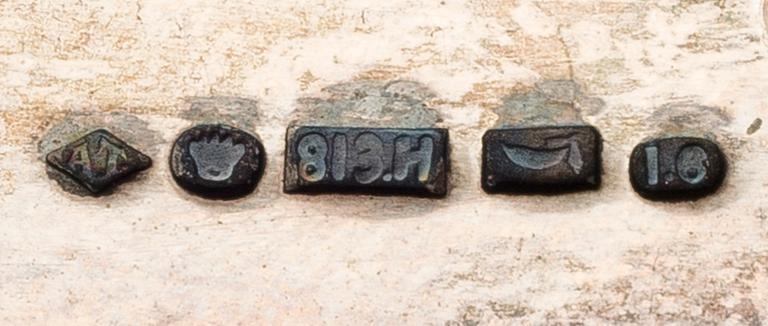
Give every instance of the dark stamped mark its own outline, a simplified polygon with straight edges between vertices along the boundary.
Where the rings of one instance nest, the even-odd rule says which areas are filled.
[[[98,129],[66,145],[47,154],[46,161],[49,165],[71,177],[95,195],[100,194],[130,176],[151,166],[152,162],[150,158],[127,144],[105,129]]]
[[[284,188],[285,193],[352,192],[358,193],[444,196],[447,191],[448,152],[447,154],[448,134],[447,129],[431,128],[415,129],[371,128],[309,127],[308,126],[288,128],[286,139],[286,150]]]
[[[651,140],[637,145],[631,154],[629,171],[631,182],[634,188],[641,196],[651,199],[696,199],[714,192],[721,185],[726,173],[727,162],[723,153],[717,144],[707,139],[690,137],[672,137]]]
[[[763,122],[762,119],[758,118],[756,118],[750,125],[747,130],[747,135],[751,135],[757,132],[761,127]]]
[[[492,129],[487,131],[483,137],[482,176],[482,188],[489,193],[507,192],[522,193],[555,193],[586,189],[594,189],[599,187],[601,172],[601,159],[602,141],[599,132],[592,126],[560,126],[556,127],[540,127],[509,129]]]
[[[174,144],[170,158],[170,164],[173,177],[180,186],[189,191],[205,197],[221,199],[229,199],[241,197],[250,193],[255,189],[262,175],[265,163],[264,150],[262,145],[258,139],[242,130],[230,126],[217,124],[218,125],[199,125],[187,130],[180,135]]]

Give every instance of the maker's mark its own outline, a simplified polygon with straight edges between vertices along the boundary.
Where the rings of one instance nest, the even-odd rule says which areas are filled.
[[[86,188],[92,193],[97,194],[133,173],[149,168],[151,164],[151,159],[130,146],[106,130],[99,129],[50,153],[46,157],[47,163],[58,170],[67,174]]]

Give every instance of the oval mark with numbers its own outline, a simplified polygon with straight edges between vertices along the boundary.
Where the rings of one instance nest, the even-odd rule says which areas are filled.
[[[711,141],[702,138],[682,137],[656,139],[640,144],[634,149],[630,158],[630,178],[634,189],[644,197],[652,199],[695,199],[713,192],[717,189],[724,179],[726,168],[725,157],[718,145]]]

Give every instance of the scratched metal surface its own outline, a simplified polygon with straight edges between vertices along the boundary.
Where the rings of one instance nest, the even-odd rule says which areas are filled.
[[[437,325],[610,323],[761,324],[768,318],[768,151],[768,134],[756,119],[768,117],[768,44],[763,3],[758,0],[604,1],[469,0],[391,1],[356,0],[264,1],[42,1],[0,0],[0,317],[3,324],[433,324]],[[451,129],[452,190],[446,199],[281,194],[284,128],[305,121],[390,125],[434,125]],[[480,190],[480,144],[482,132],[494,126],[586,122],[599,128],[605,140],[603,186],[599,191],[553,196],[489,196]],[[218,203],[192,197],[174,185],[166,162],[175,135],[196,122],[223,121],[259,134],[269,157],[266,172],[256,192],[236,202]],[[716,139],[730,160],[729,175],[719,193],[693,203],[657,203],[642,199],[631,190],[627,170],[629,153],[635,144],[653,135],[698,135]],[[96,127],[105,127],[155,159],[155,166],[108,197],[92,198],[69,193],[49,176],[41,157],[59,141],[73,139]],[[388,86],[408,91],[408,101],[389,97]]]

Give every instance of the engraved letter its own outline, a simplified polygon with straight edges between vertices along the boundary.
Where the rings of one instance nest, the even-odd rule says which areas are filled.
[[[400,181],[405,180],[410,173],[411,167],[416,166],[417,177],[419,181],[424,182],[428,181],[432,160],[434,140],[428,136],[424,136],[418,139],[410,136],[400,136],[395,139],[395,150],[393,163],[394,179]]]
[[[102,137],[98,140],[100,149],[96,154],[97,160],[103,164],[100,168],[104,174],[110,173],[116,170],[119,163],[128,159],[125,152],[122,148],[108,140],[106,137]]]
[[[655,146],[649,146],[645,148],[646,155],[647,171],[648,185],[654,185],[658,184],[658,176],[659,172],[658,167],[658,148]]]
[[[345,134],[337,133],[333,139],[333,156],[331,165],[332,169],[332,175],[335,181],[339,181],[343,180],[346,174],[347,146],[347,138]]]
[[[676,164],[678,175],[686,182],[692,184],[696,184],[702,181],[705,177],[707,173],[707,169],[706,166],[708,157],[705,150],[698,146],[687,146],[680,151],[676,159]]]
[[[354,163],[355,169],[354,177],[360,184],[368,184],[381,177],[384,167],[382,159],[383,151],[383,145],[381,139],[373,133],[366,132],[360,134],[355,140],[355,144],[356,158]]]
[[[300,158],[299,167],[299,175],[305,180],[311,182],[316,182],[322,180],[326,174],[326,161],[325,161],[328,150],[328,145],[326,139],[321,135],[315,133],[311,133],[303,136],[298,145],[298,153]]]
[[[72,152],[67,160],[67,163],[70,167],[75,168],[79,166],[84,169],[90,169],[91,160],[88,149],[88,141],[82,141],[81,143],[72,148]]]

